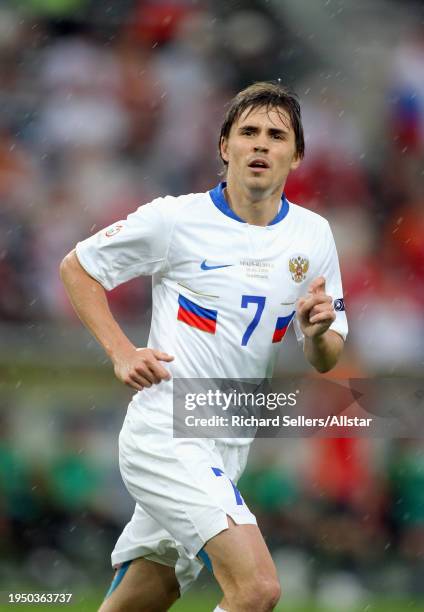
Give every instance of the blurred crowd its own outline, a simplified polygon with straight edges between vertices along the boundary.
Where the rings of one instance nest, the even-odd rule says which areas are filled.
[[[424,252],[424,176],[421,168],[424,154],[424,30],[415,28],[405,31],[380,52],[378,71],[372,75],[374,88],[359,87],[351,66],[330,67],[305,44],[303,49],[285,21],[284,13],[271,3],[245,2],[245,8],[231,8],[231,3],[184,0],[141,0],[121,3],[113,9],[85,0],[16,2],[3,3],[0,12],[0,219],[0,320],[11,322],[74,320],[58,279],[58,265],[63,255],[82,239],[156,196],[206,190],[218,182],[217,138],[226,103],[237,90],[257,79],[280,78],[299,92],[306,135],[306,158],[287,186],[287,197],[328,217],[336,235],[352,332],[350,349],[363,366],[372,370],[411,369],[422,359]],[[142,279],[116,289],[110,296],[117,315],[133,321],[150,305],[150,279]]]
[[[80,240],[158,196],[208,190],[220,180],[217,139],[227,102],[238,90],[256,80],[280,78],[296,90],[301,102],[306,139],[306,158],[287,183],[287,198],[326,216],[333,227],[340,258],[350,330],[345,376],[369,376],[379,372],[400,374],[421,372],[424,358],[424,28],[414,24],[381,41],[378,50],[369,48],[368,83],[353,45],[347,53],[321,52],[326,41],[298,33],[282,3],[250,0],[242,3],[206,0],[125,0],[110,4],[94,0],[8,0],[0,8],[0,329],[29,325],[78,325],[58,278],[58,266],[64,255]],[[311,588],[322,572],[337,568],[361,579],[362,588],[391,587],[422,593],[424,537],[424,461],[421,443],[405,439],[379,446],[373,440],[282,440],[278,452],[268,441],[243,478],[242,489],[286,575],[295,566],[299,578],[309,572]],[[0,579],[6,576],[10,562],[25,563],[29,577],[43,581],[43,567],[57,567],[50,586],[60,585],[84,561],[106,559],[130,509],[110,450],[122,416],[113,405],[91,429],[86,418],[62,419],[60,405],[54,408],[59,422],[53,435],[59,442],[44,462],[15,444],[25,427],[0,414]],[[150,307],[150,279],[138,279],[110,292],[111,307],[121,321],[136,322]],[[349,36],[361,36],[351,21]]]

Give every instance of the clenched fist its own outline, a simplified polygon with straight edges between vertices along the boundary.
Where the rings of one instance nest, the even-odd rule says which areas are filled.
[[[321,335],[325,333],[336,318],[332,298],[326,294],[325,282],[325,278],[321,276],[312,281],[309,287],[307,296],[299,299],[297,303],[297,316],[300,326],[305,337],[313,338]]]

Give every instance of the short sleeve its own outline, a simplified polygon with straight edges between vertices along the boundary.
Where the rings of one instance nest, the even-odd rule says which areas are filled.
[[[328,222],[325,221],[320,251],[321,255],[318,271],[318,275],[323,276],[326,281],[326,294],[332,297],[336,318],[329,329],[330,329],[340,334],[345,341],[348,331],[348,327],[345,309],[341,277],[338,257],[334,238]],[[296,317],[294,320],[294,328],[298,341],[303,341],[303,333]]]
[[[78,243],[76,247],[76,253],[80,263],[90,275],[101,283],[104,288],[109,290],[133,278],[144,275],[150,275],[165,270],[167,263],[167,256],[173,227],[172,216],[166,213],[170,203],[164,201],[173,198],[160,198],[140,207],[126,219],[118,221],[85,240]]]

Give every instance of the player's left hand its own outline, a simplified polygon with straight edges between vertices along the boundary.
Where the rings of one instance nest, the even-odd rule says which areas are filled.
[[[314,279],[311,283],[308,290],[308,295],[299,299],[297,303],[297,317],[304,336],[311,338],[319,336],[325,333],[336,318],[332,298],[326,294],[325,281],[325,277],[321,276]]]

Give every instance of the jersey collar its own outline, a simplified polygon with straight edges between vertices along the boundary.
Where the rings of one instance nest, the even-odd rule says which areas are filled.
[[[230,207],[224,195],[224,190],[226,186],[226,182],[221,182],[213,189],[208,192],[213,202],[218,209],[227,216],[242,223],[247,223],[237,215]],[[283,192],[281,200],[281,207],[278,213],[272,221],[267,225],[274,225],[284,219],[288,213],[289,209],[289,204]]]

